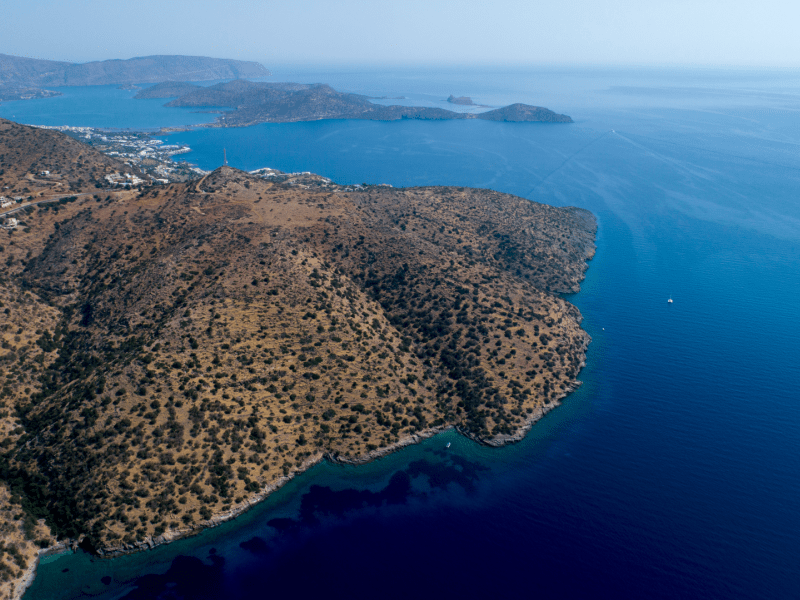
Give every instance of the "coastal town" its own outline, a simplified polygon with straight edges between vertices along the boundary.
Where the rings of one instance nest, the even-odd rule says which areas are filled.
[[[151,132],[131,130],[120,131],[86,127],[62,126],[36,126],[31,130],[54,130],[91,147],[113,160],[114,168],[109,169],[95,180],[95,188],[107,191],[147,187],[194,180],[208,173],[185,161],[175,161],[174,157],[192,151],[187,145],[169,144]],[[63,165],[45,163],[30,164],[23,178],[15,182],[5,177],[0,185],[0,229],[11,230],[26,227],[24,217],[34,206],[58,202],[63,203],[77,197],[87,195],[71,184],[70,170]]]
[[[86,127],[62,126],[39,126],[35,128],[59,131],[130,167],[130,172],[120,169],[102,176],[102,188],[108,190],[121,190],[193,181],[210,173],[186,161],[175,161],[174,157],[191,152],[188,145],[170,144],[149,132],[132,130],[116,131]],[[27,226],[21,217],[35,205],[69,201],[77,196],[64,185],[65,174],[58,169],[38,169],[26,175],[28,181],[44,186],[50,191],[25,189],[25,195],[0,195],[0,229],[11,230]],[[271,182],[304,189],[327,188],[334,193],[345,193],[363,189],[365,185],[339,185],[327,178],[308,172],[286,172],[266,167],[250,171],[252,175]],[[392,187],[387,184],[378,184],[373,187]],[[9,190],[7,186],[3,191],[8,194]]]
[[[87,127],[59,126],[39,126],[39,128],[59,131],[90,146],[103,153],[139,170],[150,177],[153,183],[162,183],[183,182],[205,175],[206,172],[185,161],[176,162],[172,157],[191,152],[190,146],[175,144],[168,144],[162,139],[144,131],[121,130],[110,130]],[[107,178],[110,185],[134,186],[146,182],[129,174],[121,173],[118,177]]]

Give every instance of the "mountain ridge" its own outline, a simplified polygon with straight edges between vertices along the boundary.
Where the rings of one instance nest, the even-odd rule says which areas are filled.
[[[83,63],[73,63],[33,59],[0,54],[0,83],[25,85],[34,87],[112,85],[120,85],[140,83],[153,83],[166,80],[181,81],[203,81],[249,77],[264,77],[271,74],[264,66],[257,62],[196,56],[172,55],[156,55],[123,59],[113,59]]]

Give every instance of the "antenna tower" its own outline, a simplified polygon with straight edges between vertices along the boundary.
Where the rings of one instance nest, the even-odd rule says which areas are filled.
[[[226,150],[225,148],[223,149],[224,155],[223,166],[228,166],[227,156],[226,154]]]

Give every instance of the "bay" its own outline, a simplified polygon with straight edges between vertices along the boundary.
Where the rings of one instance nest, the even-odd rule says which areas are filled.
[[[51,126],[91,127],[114,129],[154,130],[161,127],[193,125],[212,122],[216,115],[203,112],[194,108],[167,108],[163,106],[169,99],[133,100],[138,90],[122,90],[118,86],[59,87],[47,88],[63,94],[52,98],[3,102],[0,106],[0,117],[24,124]]]

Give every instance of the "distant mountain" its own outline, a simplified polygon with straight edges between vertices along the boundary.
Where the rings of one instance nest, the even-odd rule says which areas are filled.
[[[72,65],[70,63],[35,59],[0,54],[0,84],[30,85],[47,85],[41,82],[58,73],[62,73]]]
[[[173,81],[166,81],[149,87],[138,92],[134,97],[136,99],[177,98],[195,90],[202,89],[200,87],[187,82]]]
[[[534,121],[568,123],[573,121],[569,116],[557,114],[545,108],[517,104],[505,108],[478,114],[458,113],[444,109],[431,107],[387,106],[371,102],[368,97],[356,94],[340,92],[325,84],[269,83],[258,83],[242,80],[237,80],[206,87],[196,87],[165,105],[173,107],[236,107],[218,118],[219,126],[244,126],[265,122],[289,122],[331,119],[399,120],[404,119],[441,120],[460,119],[483,119],[505,121]]]
[[[170,81],[203,81],[267,76],[271,73],[262,65],[255,62],[192,56],[174,56],[160,55],[119,60],[97,61],[79,64],[25,58],[0,54],[0,84],[12,84],[32,86],[71,86],[116,85]]]

